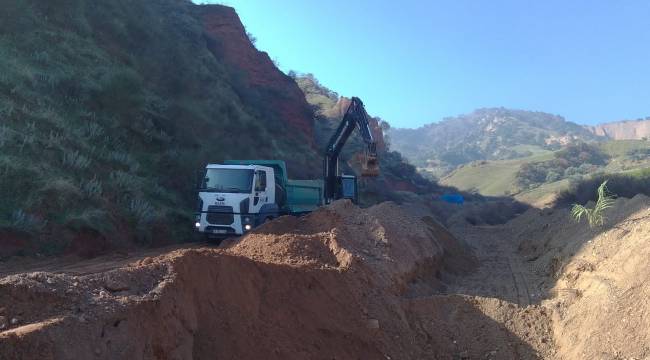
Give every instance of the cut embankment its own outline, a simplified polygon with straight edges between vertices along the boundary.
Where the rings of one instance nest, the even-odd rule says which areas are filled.
[[[618,198],[613,208],[606,210],[607,220],[603,227],[591,229],[584,223],[577,223],[571,220],[568,210],[531,210],[508,225],[520,240],[519,253],[528,260],[529,266],[540,279],[547,279],[538,286],[546,292],[546,300],[541,303],[552,310],[555,340],[559,357],[563,359],[646,359],[650,357],[650,237],[650,199],[642,194],[630,199]]]

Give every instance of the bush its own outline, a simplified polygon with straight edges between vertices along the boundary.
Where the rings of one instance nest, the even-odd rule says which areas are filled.
[[[627,174],[605,174],[596,176],[573,184],[570,189],[562,192],[556,201],[556,205],[561,207],[568,206],[575,203],[581,204],[585,204],[590,201],[597,201],[597,192],[600,185],[606,181],[608,190],[620,197],[631,198],[638,194],[642,194],[650,196],[650,168]]]
[[[29,233],[36,234],[41,232],[47,224],[47,221],[30,214],[21,209],[18,209],[12,213],[10,223],[10,227],[11,227],[17,230]]]
[[[650,158],[650,148],[645,148],[641,149],[636,149],[632,150],[627,153],[627,157],[635,161],[642,161],[647,159]]]
[[[130,214],[135,221],[139,227],[149,224],[151,222],[157,217],[156,210],[151,204],[146,201],[142,199],[137,198],[130,201],[128,208]]]
[[[86,199],[91,199],[101,197],[103,190],[101,181],[95,177],[87,182],[82,183],[81,188]]]
[[[69,151],[64,151],[62,162],[64,166],[69,167],[75,169],[83,169],[87,168],[90,164],[91,160],[83,155],[82,155],[76,150]]]

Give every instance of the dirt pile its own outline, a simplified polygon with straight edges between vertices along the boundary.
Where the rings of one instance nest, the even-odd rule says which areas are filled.
[[[304,217],[282,217],[218,248],[198,247],[173,251],[126,264],[122,260],[111,268],[94,262],[85,273],[82,265],[67,273],[31,272],[0,278],[0,359],[102,359],[125,358],[162,359],[218,358],[261,359],[644,359],[650,356],[649,310],[650,200],[642,195],[630,200],[618,199],[604,227],[596,230],[570,220],[567,210],[530,210],[506,225],[454,227],[454,235],[434,220],[424,207],[402,207],[387,202],[364,210],[342,200]]]
[[[606,212],[608,219],[602,228],[591,229],[584,223],[576,223],[570,219],[568,210],[531,210],[509,224],[520,240],[519,252],[526,257],[532,270],[540,278],[539,289],[545,292],[544,306],[552,310],[555,340],[560,358],[567,359],[646,359],[650,357],[650,264],[650,198],[638,195],[632,199],[617,199],[615,206]]]
[[[439,273],[445,266],[445,258],[455,258],[436,237],[438,230],[405,213],[397,205],[385,203],[363,211],[343,200],[303,218],[284,217],[268,224],[222,250],[207,248],[175,251],[158,257],[148,258],[114,270],[81,276],[40,272],[9,276],[0,280],[0,319],[9,319],[0,334],[0,358],[46,359],[87,358],[155,358],[164,359],[237,358],[410,359],[422,357],[428,337],[422,329],[411,327],[410,319],[415,316],[407,296],[410,285],[431,274]],[[452,355],[444,348],[434,353]],[[470,261],[470,257],[453,261]]]

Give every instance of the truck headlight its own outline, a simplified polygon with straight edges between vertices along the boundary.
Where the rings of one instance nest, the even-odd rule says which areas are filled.
[[[196,228],[200,228],[201,225],[200,222],[196,222],[195,225]]]
[[[252,229],[252,226],[250,224],[246,224],[244,227],[245,230],[248,231]]]

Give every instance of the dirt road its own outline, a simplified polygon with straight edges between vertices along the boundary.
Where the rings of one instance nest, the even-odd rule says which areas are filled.
[[[536,284],[539,280],[517,252],[516,239],[512,229],[506,226],[475,226],[456,229],[455,234],[458,238],[467,242],[474,250],[480,265],[476,271],[467,276],[449,278],[449,287],[446,292],[452,294],[460,294],[496,298],[516,304],[523,307],[540,302],[539,293],[536,289]]]
[[[60,257],[28,258],[15,257],[5,261],[0,262],[0,278],[17,274],[33,272],[45,272],[57,274],[80,275],[89,275],[104,272],[123,267],[148,257],[156,257],[176,250],[185,249],[214,248],[217,246],[214,243],[202,241],[171,245],[152,249],[143,249],[126,252],[107,254],[89,259],[73,255]]]

